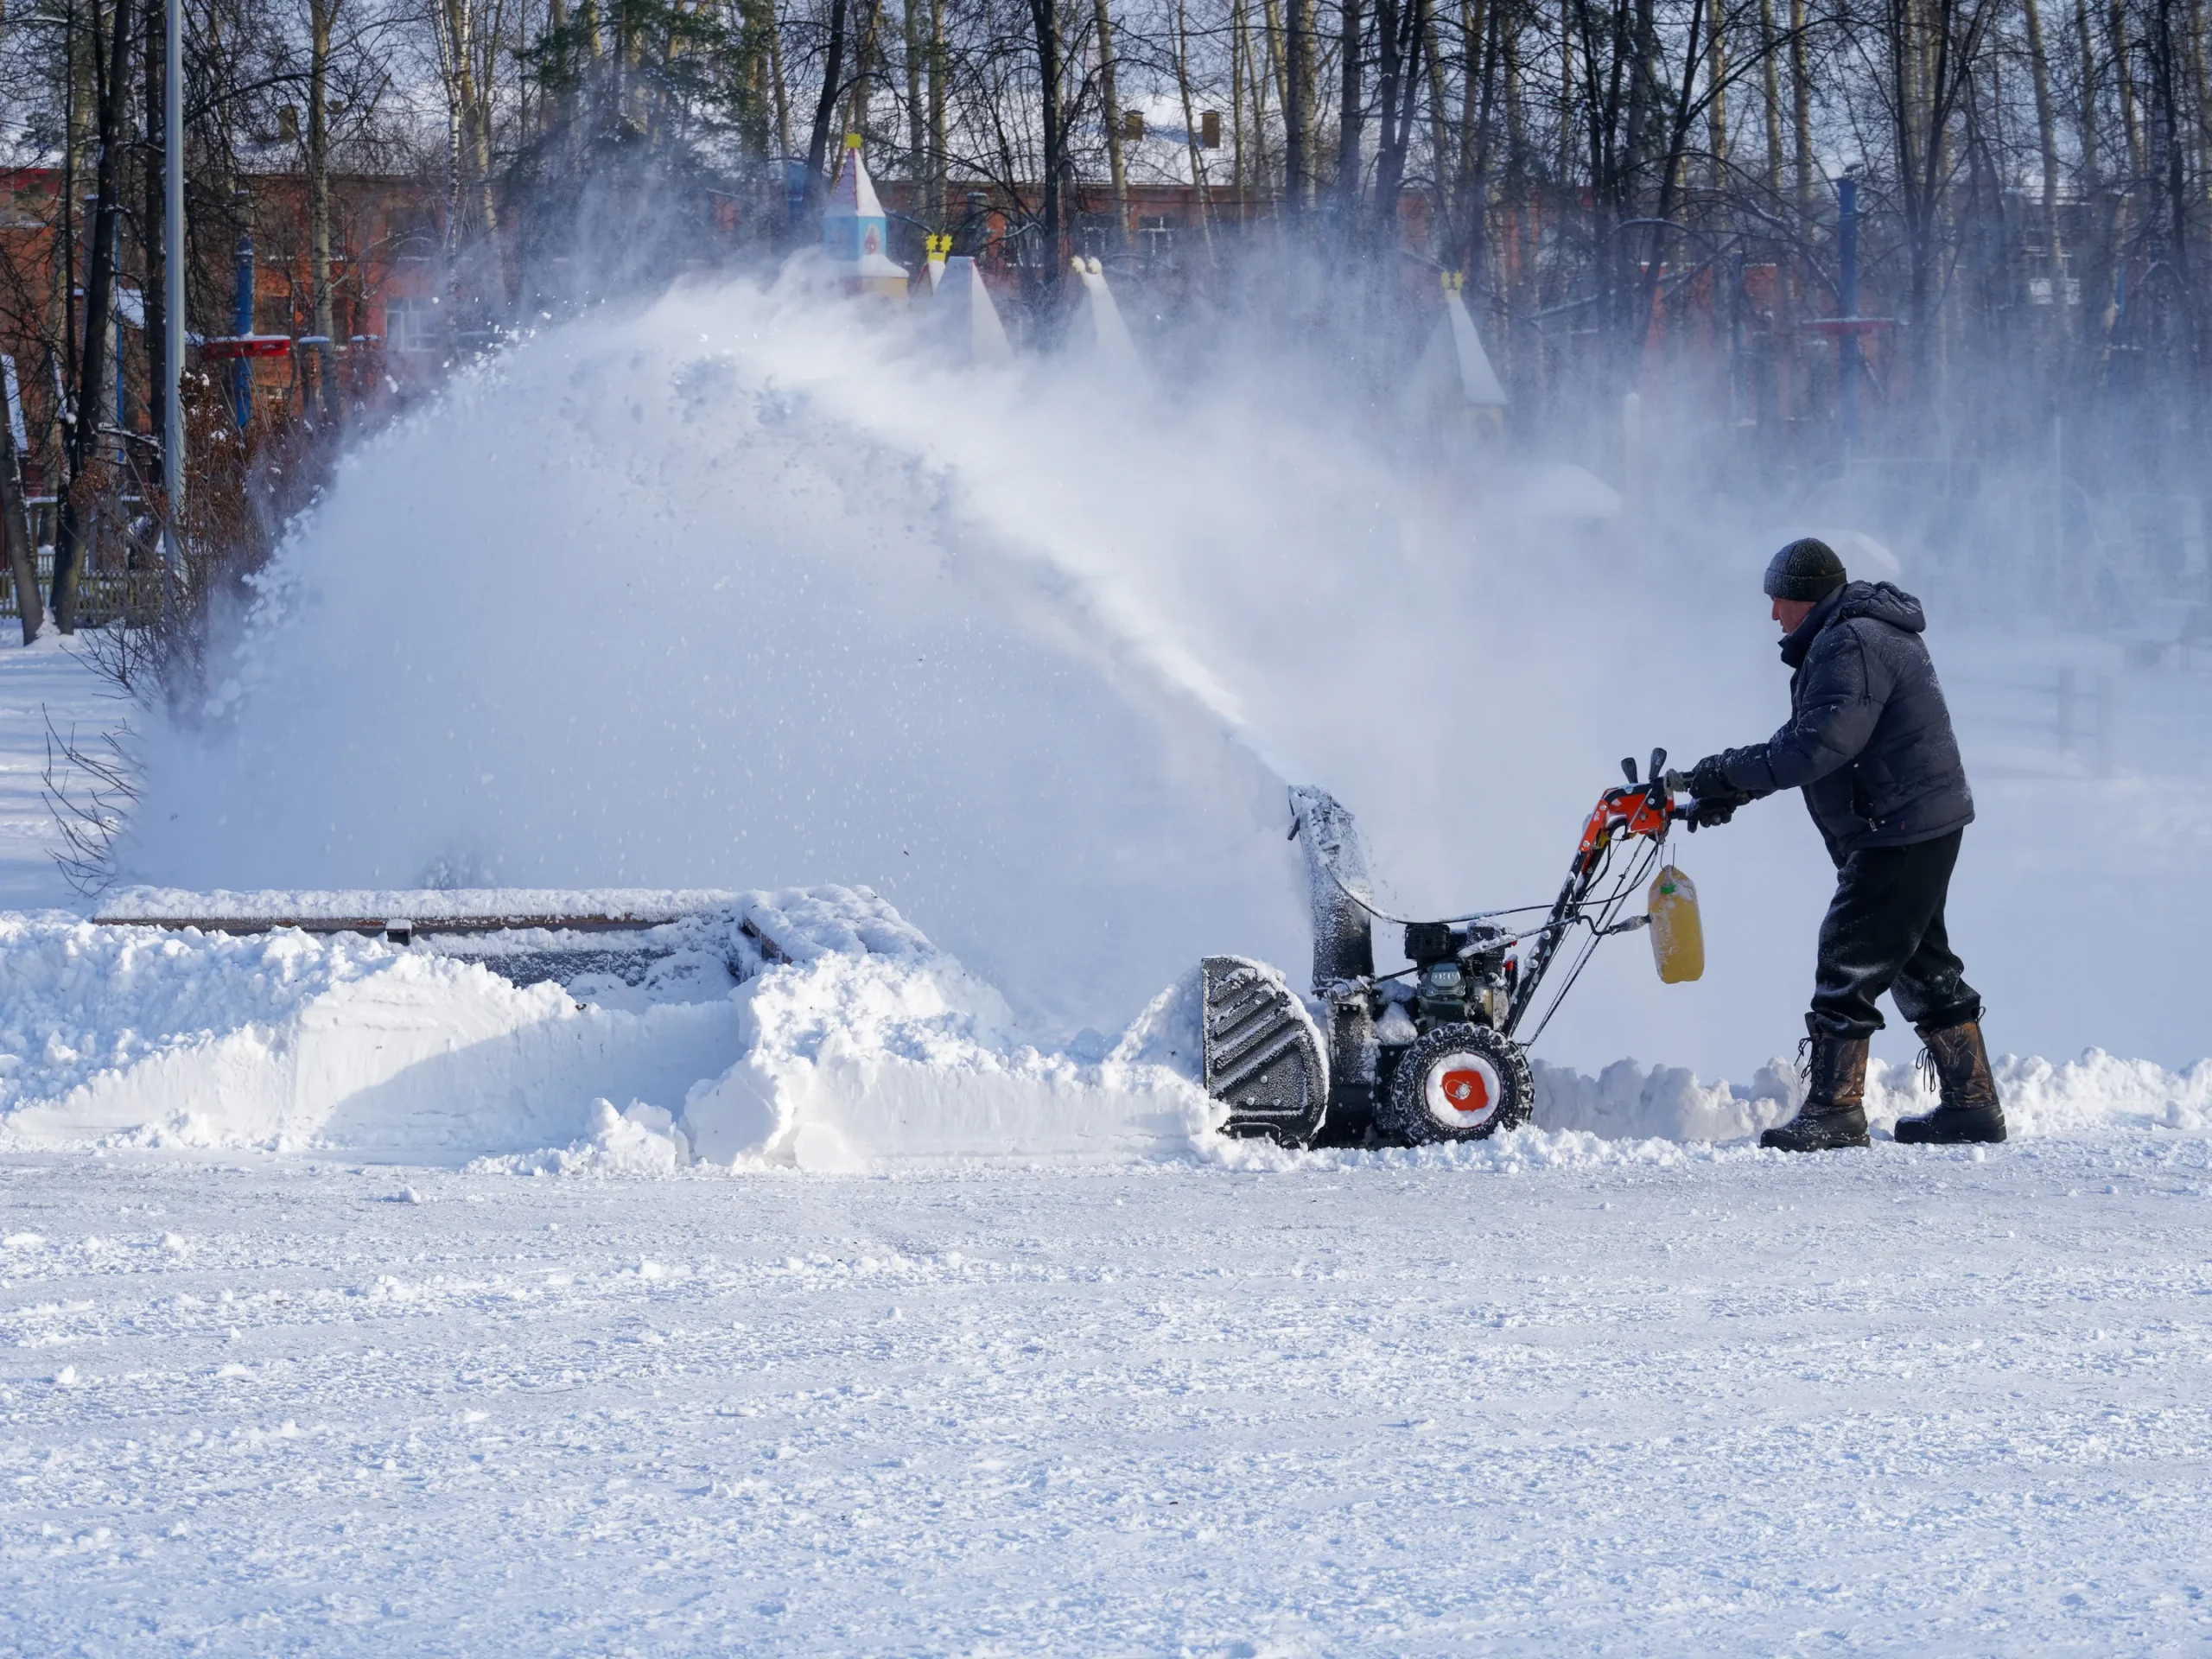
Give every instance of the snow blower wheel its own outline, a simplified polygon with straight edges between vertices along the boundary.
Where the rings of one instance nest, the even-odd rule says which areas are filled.
[[[1516,1043],[1484,1026],[1456,1022],[1433,1029],[1408,1047],[1396,1063],[1381,1115],[1382,1128],[1394,1138],[1413,1144],[1482,1139],[1526,1122],[1533,1103],[1533,1075],[1525,1056]]]

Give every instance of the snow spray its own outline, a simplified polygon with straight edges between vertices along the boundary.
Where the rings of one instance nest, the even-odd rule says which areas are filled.
[[[1408,453],[1300,361],[1224,347],[1173,385],[1065,358],[967,367],[948,361],[925,322],[743,281],[679,288],[643,309],[555,326],[455,380],[433,404],[350,453],[325,499],[283,547],[206,702],[150,734],[146,803],[121,850],[126,879],[194,887],[488,886],[871,887],[994,985],[1040,1039],[1116,1029],[1208,952],[1299,964],[1310,950],[1309,910],[1283,782],[1319,780],[1356,815],[1393,909],[1439,914],[1541,897],[1554,888],[1592,785],[1622,749],[1734,734],[1699,709],[1769,690],[1758,614],[1679,607],[1678,660],[1743,666],[1675,677],[1665,710],[1586,668],[1647,652],[1656,581],[1621,576],[1618,534],[1586,516],[1605,487],[1575,467]],[[1612,1019],[1593,1052],[1616,1057],[1637,990],[1603,993],[1603,962],[1567,1020]],[[1694,1021],[1678,1007],[1649,1016],[1673,1034]]]

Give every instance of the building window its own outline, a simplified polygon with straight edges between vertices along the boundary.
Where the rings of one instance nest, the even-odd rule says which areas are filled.
[[[1173,256],[1175,231],[1165,214],[1146,214],[1140,217],[1139,238],[1143,253],[1147,258],[1166,258]]]
[[[1083,213],[1077,219],[1075,237],[1077,251],[1086,257],[1103,258],[1110,257],[1116,251],[1114,216],[1107,213]]]
[[[439,302],[435,298],[389,298],[385,302],[385,346],[388,351],[407,353],[434,353],[444,349],[445,341]]]

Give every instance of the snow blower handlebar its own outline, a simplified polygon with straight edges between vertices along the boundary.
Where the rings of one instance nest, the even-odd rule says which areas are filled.
[[[1588,900],[1618,842],[1643,838],[1662,843],[1675,822],[1690,820],[1695,805],[1677,805],[1675,794],[1686,782],[1681,773],[1665,770],[1666,750],[1654,748],[1644,779],[1640,783],[1633,758],[1622,760],[1626,784],[1605,791],[1588,817],[1567,876],[1544,923],[1532,931],[1534,944],[1516,977],[1503,1031],[1511,1037],[1530,1007],[1567,932],[1579,922],[1588,922],[1593,931],[1587,948],[1543,1017],[1547,1023],[1600,938],[1645,925],[1642,916],[1615,925],[1611,918],[1643,869],[1634,870],[1592,909]]]

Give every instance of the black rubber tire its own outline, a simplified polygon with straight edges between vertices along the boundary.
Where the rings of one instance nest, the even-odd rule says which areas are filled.
[[[1527,1122],[1533,1109],[1533,1071],[1521,1046],[1488,1027],[1470,1023],[1457,1023],[1436,1028],[1408,1047],[1399,1058],[1377,1112],[1378,1126],[1389,1138],[1413,1145],[1483,1139]],[[1471,1090],[1471,1109],[1463,1111],[1448,1103],[1454,1090]],[[1465,1063],[1455,1069],[1451,1063],[1456,1057]]]

